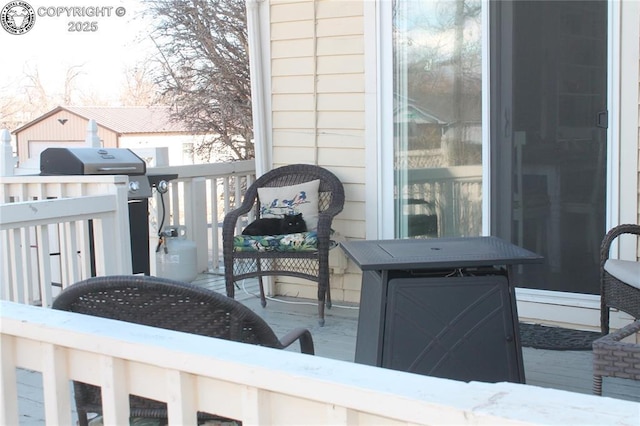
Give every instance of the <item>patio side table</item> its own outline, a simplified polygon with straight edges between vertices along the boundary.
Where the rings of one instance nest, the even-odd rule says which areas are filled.
[[[541,256],[495,237],[352,241],[341,244],[344,251],[363,271],[360,307],[356,344],[355,362],[426,375],[465,381],[499,382],[504,381],[524,383],[525,379],[518,324],[518,317],[511,269],[513,265],[543,262]]]

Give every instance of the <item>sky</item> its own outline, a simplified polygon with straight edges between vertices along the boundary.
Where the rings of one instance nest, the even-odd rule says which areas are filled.
[[[141,15],[142,7],[140,0],[59,0],[54,1],[36,0],[16,1],[0,0],[0,12],[6,11],[9,4],[27,3],[34,13],[35,20],[31,29],[21,34],[14,34],[0,27],[0,90],[12,91],[22,84],[26,70],[32,73],[37,69],[46,88],[53,92],[61,92],[67,70],[73,66],[82,66],[82,74],[76,82],[80,89],[94,91],[102,98],[117,99],[123,80],[124,69],[132,67],[154,48],[147,36],[150,28]],[[6,13],[0,13],[0,24],[4,23]]]

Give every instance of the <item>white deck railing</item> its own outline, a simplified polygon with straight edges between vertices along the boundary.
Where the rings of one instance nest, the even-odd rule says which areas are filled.
[[[51,306],[52,285],[64,287],[92,275],[128,274],[132,272],[128,203],[128,178],[124,176],[53,176],[21,175],[0,178],[1,224],[0,244],[3,254],[0,265],[0,299]],[[147,174],[178,175],[177,179],[170,181],[169,192],[163,196],[167,211],[164,226],[186,226],[188,238],[196,242],[198,273],[218,268],[221,254],[221,236],[219,228],[225,213],[236,205],[246,187],[253,181],[255,173],[253,160],[240,162],[172,167],[150,168]],[[162,204],[159,192],[155,191],[152,204],[150,253],[151,271],[155,273],[155,250],[158,228],[162,215]],[[95,247],[94,273],[91,268],[90,244]],[[90,220],[95,236],[90,237]]]
[[[119,228],[118,202],[115,195],[102,195],[53,200],[29,201],[0,205],[0,229],[3,234],[3,242],[1,299],[30,304],[40,304],[46,307],[50,306],[52,301],[52,282],[64,287],[91,275],[91,269],[89,227],[93,230],[95,243],[93,247],[97,275],[119,274],[131,274],[131,258],[118,249],[129,242],[119,233],[113,230]],[[58,281],[52,271],[51,262],[38,260],[51,258],[55,254],[60,259],[57,263],[59,270]],[[54,233],[58,236],[54,241],[50,238]],[[59,246],[54,248],[56,242]]]
[[[412,374],[177,332],[66,312],[55,311],[8,302],[0,302],[2,366],[0,424],[18,424],[18,394],[16,382],[16,367],[42,372],[46,424],[71,424],[72,401],[69,384],[72,379],[102,386],[104,425],[128,425],[128,393],[169,403],[169,425],[196,425],[196,411],[203,411],[241,420],[245,425],[264,424],[458,424],[512,425],[543,424],[637,425],[640,418],[640,403],[509,383],[467,383]]]
[[[178,178],[170,181],[169,192],[163,196],[166,210],[164,226],[186,226],[186,238],[196,243],[197,267],[199,272],[218,269],[221,257],[221,236],[220,227],[225,214],[239,203],[245,190],[255,179],[255,160],[247,160],[235,162],[181,166],[154,167],[147,170],[147,175],[166,175],[177,174]],[[155,192],[151,221],[152,227],[152,248],[156,245],[157,226],[162,222],[162,199],[159,193]]]
[[[3,202],[0,206],[0,240],[2,252],[0,263],[0,299],[30,304],[52,305],[53,286],[64,287],[92,275],[92,258],[95,262],[95,275],[130,274],[132,270],[127,203],[127,176],[92,176],[70,177],[21,176],[0,178],[1,188],[0,196]]]
[[[438,236],[442,237],[457,236],[461,231],[466,235],[481,235],[482,231],[481,221],[482,213],[482,166],[457,166],[456,167],[408,169],[403,181],[403,185],[399,190],[399,195],[405,199],[416,199],[425,201],[433,205],[429,209],[431,213],[435,213],[438,219]],[[413,211],[405,211],[404,214],[421,214],[425,212],[420,210],[422,206],[418,204],[413,206],[406,206],[406,208],[413,208]]]

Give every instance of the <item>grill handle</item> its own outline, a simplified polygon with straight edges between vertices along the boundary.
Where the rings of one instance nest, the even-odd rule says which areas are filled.
[[[138,167],[130,166],[128,167],[102,167],[97,170],[102,171],[109,172],[122,171],[136,171]]]

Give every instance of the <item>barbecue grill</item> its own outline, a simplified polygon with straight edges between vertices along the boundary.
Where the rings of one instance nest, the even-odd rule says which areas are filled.
[[[132,261],[133,273],[143,273],[150,276],[148,208],[148,200],[152,195],[151,185],[146,174],[146,163],[129,149],[115,148],[47,148],[40,155],[40,167],[41,175],[125,175],[129,176],[128,200]]]

